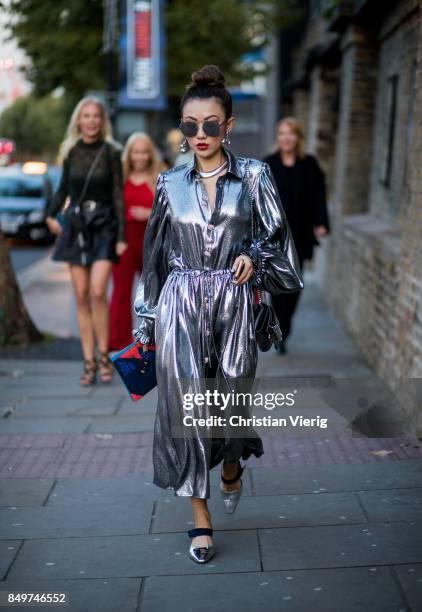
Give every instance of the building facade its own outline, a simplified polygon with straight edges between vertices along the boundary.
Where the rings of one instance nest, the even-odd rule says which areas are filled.
[[[346,1],[311,2],[311,11],[298,44],[292,51],[292,72],[283,92],[283,114],[294,114],[304,125],[308,150],[316,154],[327,175],[332,232],[318,251],[316,268],[320,285],[329,303],[340,317],[361,351],[379,375],[397,395],[412,424],[422,434],[422,407],[417,401],[422,372],[422,2],[418,0],[354,0]]]

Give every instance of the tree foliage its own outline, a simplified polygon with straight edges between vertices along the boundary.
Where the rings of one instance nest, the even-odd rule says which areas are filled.
[[[167,43],[167,94],[179,96],[181,88],[189,79],[191,72],[206,63],[215,63],[221,67],[229,83],[234,85],[243,79],[266,73],[267,66],[240,62],[242,55],[265,46],[271,33],[290,25],[302,16],[307,3],[301,0],[198,0],[166,0],[165,5],[165,24]],[[11,16],[9,27],[11,36],[15,38],[31,61],[27,75],[34,85],[35,95],[44,95],[59,87],[63,87],[73,103],[89,89],[100,89],[104,87],[104,57],[101,53],[103,22],[103,0],[10,0],[8,9]]]
[[[16,143],[18,155],[21,160],[30,157],[43,157],[50,159],[54,157],[62,140],[66,125],[66,112],[63,99],[46,96],[42,98],[37,98],[32,95],[28,95],[19,98],[0,115],[0,136],[13,139]]]
[[[60,87],[64,88],[73,101],[84,95],[87,89],[104,88],[103,56],[101,54],[103,21],[102,0],[29,0],[10,0],[7,9],[11,16],[9,27],[10,34],[29,58],[31,63],[27,70],[27,76],[34,86],[35,95],[43,96]]]

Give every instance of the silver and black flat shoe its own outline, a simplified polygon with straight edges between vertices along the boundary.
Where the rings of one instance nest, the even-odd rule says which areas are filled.
[[[220,491],[223,501],[225,508],[227,514],[233,514],[235,511],[238,504],[243,491],[243,483],[241,477],[244,469],[244,465],[242,468],[239,461],[239,466],[238,471],[235,477],[231,479],[226,479],[221,475]],[[240,480],[241,485],[239,490],[228,492],[223,489],[223,484],[232,484]]]
[[[215,546],[213,545],[202,547],[195,547],[191,544],[189,551],[189,555],[192,560],[196,562],[201,564],[206,563],[214,556],[215,552]],[[198,536],[205,535],[212,537],[213,533],[213,529],[209,528],[195,528],[188,531],[189,538],[194,538]]]

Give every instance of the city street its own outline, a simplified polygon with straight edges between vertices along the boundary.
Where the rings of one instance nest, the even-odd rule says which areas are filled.
[[[205,16],[202,2],[151,2],[15,0],[0,5],[0,610],[65,610],[85,612],[422,612],[422,0],[271,0],[264,2],[209,0]],[[139,342],[158,345],[145,356],[124,348],[135,338]],[[215,552],[196,539],[210,525]],[[242,494],[229,495],[227,487],[242,478]],[[159,385],[142,397],[151,380]]]
[[[133,404],[116,378],[111,387],[79,388],[80,363],[62,353],[50,360],[38,359],[35,347],[29,360],[22,351],[0,360],[2,387],[0,408],[1,536],[1,590],[67,592],[72,612],[164,611],[183,610],[218,612],[234,607],[246,612],[292,610],[397,612],[422,608],[422,461],[422,445],[416,437],[399,429],[390,436],[380,429],[370,436],[349,425],[358,399],[380,398],[385,390],[319,294],[312,270],[308,270],[292,337],[285,356],[261,352],[258,377],[278,391],[280,386],[299,389],[300,403],[288,413],[328,418],[327,429],[262,433],[265,455],[248,461],[244,476],[244,495],[234,516],[226,515],[218,491],[218,468],[212,471],[211,507],[217,554],[205,567],[193,563],[187,556],[189,540],[185,532],[193,526],[188,502],[152,485],[151,449],[156,392]],[[69,290],[62,267],[47,260],[26,279],[25,298],[37,323],[71,334],[68,309]]]

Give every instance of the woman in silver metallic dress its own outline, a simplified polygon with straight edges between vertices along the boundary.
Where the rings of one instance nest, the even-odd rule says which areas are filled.
[[[253,310],[253,288],[258,287],[273,294],[298,291],[304,286],[293,240],[269,166],[263,162],[234,155],[227,147],[234,121],[231,96],[224,85],[225,79],[218,67],[209,65],[194,73],[181,102],[181,129],[185,136],[184,147],[194,150],[194,157],[190,162],[161,173],[158,178],[154,202],[144,239],[144,265],[136,294],[134,309],[141,322],[134,335],[145,348],[155,343],[158,398],[153,447],[154,483],[160,487],[173,489],[176,496],[190,496],[196,527],[188,532],[192,540],[189,553],[194,562],[205,563],[213,556],[211,517],[206,503],[210,495],[209,469],[222,462],[220,488],[226,512],[234,512],[242,491],[240,459],[263,455],[262,440],[250,426],[234,434],[235,428],[208,418],[220,415],[229,420],[228,410],[223,411],[219,402],[203,402],[198,394],[216,390],[222,393],[248,389],[255,376],[257,360]]]

